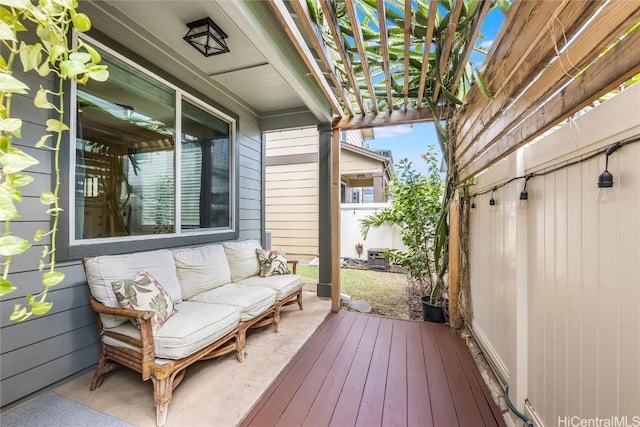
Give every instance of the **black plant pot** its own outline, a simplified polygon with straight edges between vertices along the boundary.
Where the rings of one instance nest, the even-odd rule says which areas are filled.
[[[426,321],[438,323],[445,323],[446,320],[443,308],[444,307],[431,305],[429,302],[429,297],[423,296],[421,298],[422,306],[423,320]]]

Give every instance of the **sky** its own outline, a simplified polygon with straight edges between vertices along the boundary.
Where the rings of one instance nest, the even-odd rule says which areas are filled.
[[[393,126],[374,128],[375,140],[364,141],[370,149],[386,149],[392,151],[394,163],[406,157],[413,163],[413,169],[425,174],[427,173],[427,166],[420,156],[426,152],[429,146],[434,146],[439,156],[439,163],[441,155],[437,138],[434,123],[422,123],[418,124]],[[488,14],[481,29],[477,44],[489,50],[497,34],[504,17],[499,10],[495,9]],[[482,65],[485,55],[474,51],[469,59],[478,67]]]

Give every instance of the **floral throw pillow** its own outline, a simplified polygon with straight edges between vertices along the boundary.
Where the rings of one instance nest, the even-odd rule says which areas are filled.
[[[151,320],[154,335],[158,330],[174,312],[174,308],[172,299],[159,282],[146,272],[140,272],[132,279],[115,281],[111,283],[116,297],[122,307],[132,309],[144,311],[152,311],[155,313]],[[135,325],[138,326],[137,321],[132,319]]]
[[[257,254],[260,266],[260,277],[267,277],[275,275],[280,275],[291,274],[289,269],[284,251],[280,250],[270,250],[256,249]]]

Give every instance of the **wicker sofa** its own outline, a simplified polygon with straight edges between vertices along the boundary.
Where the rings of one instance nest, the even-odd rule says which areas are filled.
[[[296,275],[296,261],[288,261],[293,267],[293,274],[260,277],[260,265],[256,252],[261,247],[256,241],[238,241],[200,247],[103,256],[82,259],[91,294],[90,302],[97,315],[102,347],[102,353],[91,386],[91,391],[99,387],[105,374],[117,367],[124,366],[139,372],[144,380],[152,380],[154,387],[154,398],[158,427],[165,424],[172,393],[184,377],[185,369],[196,361],[209,359],[235,351],[240,362],[244,361],[244,349],[247,329],[271,325],[278,331],[281,306],[296,303],[303,309],[301,276]],[[155,311],[122,308],[114,284],[142,273],[155,280],[156,285],[173,306],[173,313],[159,326]]]

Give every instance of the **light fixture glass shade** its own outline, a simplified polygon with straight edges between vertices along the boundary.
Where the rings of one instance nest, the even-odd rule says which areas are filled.
[[[603,187],[598,189],[596,197],[597,202],[605,204],[610,202],[615,201],[615,192],[613,188],[609,187]]]
[[[188,23],[189,30],[183,39],[190,44],[206,57],[221,54],[231,51],[226,44],[225,40],[227,36],[209,17]]]
[[[490,198],[489,205],[489,211],[494,212],[496,209],[496,201],[493,196]]]
[[[528,192],[525,190],[523,190],[520,194],[518,202],[518,208],[521,209],[526,209],[526,208],[528,204]]]

